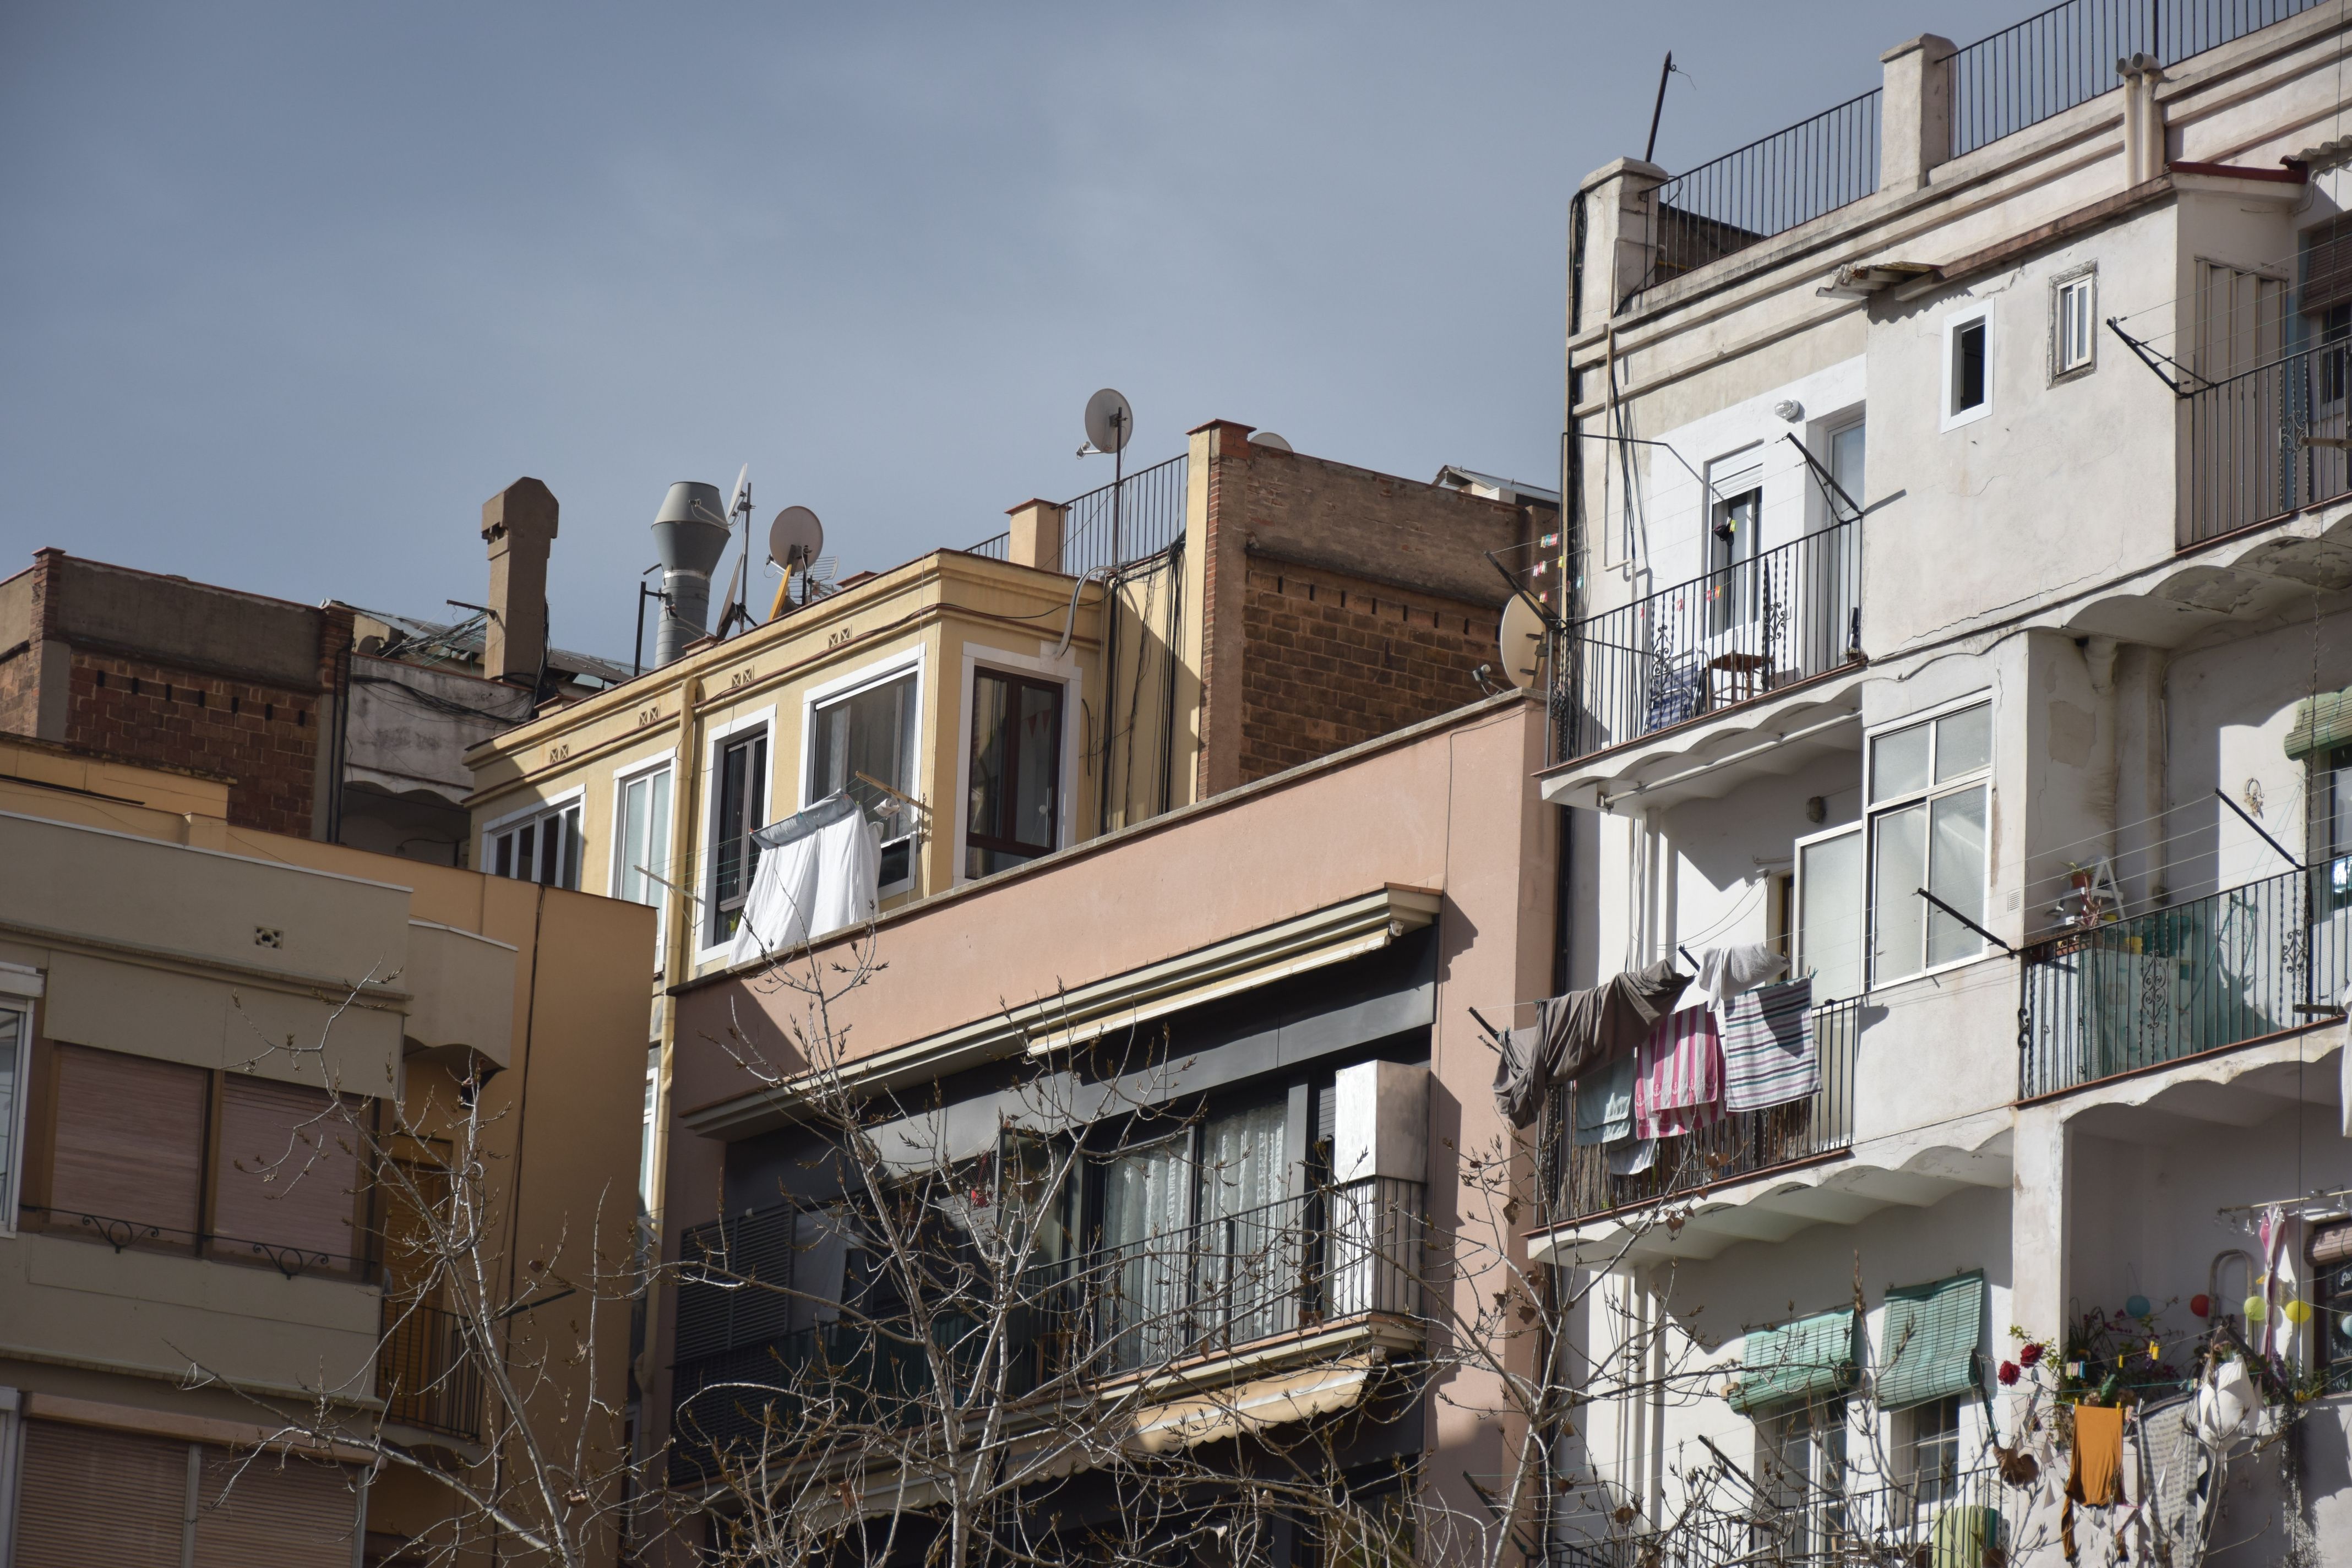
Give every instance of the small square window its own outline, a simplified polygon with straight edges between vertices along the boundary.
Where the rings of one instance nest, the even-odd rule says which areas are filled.
[[[2095,274],[2085,273],[2055,285],[2053,374],[2063,376],[2094,367],[2095,302]]]

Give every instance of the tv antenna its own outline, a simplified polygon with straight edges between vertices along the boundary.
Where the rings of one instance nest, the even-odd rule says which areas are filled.
[[[1130,405],[1122,394],[1112,388],[1099,389],[1087,402],[1083,418],[1087,441],[1078,450],[1077,456],[1109,454],[1114,457],[1110,564],[1116,566],[1121,563],[1121,510],[1123,484],[1123,450],[1131,437],[1134,417]]]
[[[780,510],[772,521],[768,537],[769,556],[786,574],[778,593],[778,610],[788,600],[793,573],[801,574],[803,605],[814,596],[814,575],[823,549],[824,529],[816,514],[806,506],[794,505]]]
[[[750,521],[752,514],[751,491],[748,463],[740,468],[727,512],[730,532],[735,519],[740,518],[744,523],[743,545],[727,596],[728,606],[716,634],[722,640],[739,622],[747,628],[751,623],[747,605],[750,540]]]

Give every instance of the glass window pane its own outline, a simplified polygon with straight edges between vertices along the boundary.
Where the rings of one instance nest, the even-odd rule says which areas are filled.
[[[844,792],[866,809],[870,819],[882,823],[886,837],[900,837],[913,830],[908,807],[888,792],[913,795],[915,678],[912,673],[840,700],[820,711],[809,800]]]
[[[514,877],[522,879],[536,879],[536,851],[539,836],[538,824],[523,826],[515,836],[517,849],[514,867]]]
[[[1936,798],[1931,807],[1930,879],[1926,885],[1936,896],[1979,924],[1983,923],[1986,864],[1986,792],[1982,785]],[[1973,956],[1984,950],[1982,938],[1943,910],[1929,909],[1927,960],[1932,965]]]
[[[1929,726],[1922,724],[1875,738],[1872,743],[1872,800],[1885,800],[1924,788],[1929,784]]]
[[[1918,972],[1924,965],[1924,901],[1916,895],[1927,882],[1927,806],[1923,803],[1880,816],[1874,823],[1872,919],[1873,930],[1873,984],[1882,984]]]
[[[1974,409],[1986,402],[1987,323],[1981,319],[1955,328],[1952,345],[1952,392],[1951,411],[1956,414]]]
[[[984,671],[975,674],[972,743],[969,784],[968,833],[973,837],[998,837],[1003,836],[1004,764],[1007,742],[1006,708],[1010,693],[1005,681]]]
[[[1859,826],[1843,836],[1806,845],[1800,848],[1797,962],[1801,972],[1811,969],[1816,1004],[1855,996],[1864,990],[1862,835]]]
[[[1018,788],[1009,836],[1024,846],[1048,851],[1055,846],[1055,811],[1059,707],[1059,691],[1040,686],[1024,685],[1020,689]]]
[[[1865,502],[1864,467],[1865,447],[1865,425],[1857,423],[1835,433],[1831,441],[1831,472],[1839,488],[1859,506]]]
[[[24,1014],[16,1010],[0,1009],[0,1205],[10,1202],[16,1150],[12,1142],[16,1122],[16,1101],[18,1091],[17,1071],[24,1030]]]
[[[646,858],[637,862],[656,877],[667,878],[669,874],[667,834],[671,815],[672,773],[665,769],[653,777],[647,813]],[[660,883],[648,881],[646,902],[658,902]]]
[[[632,780],[624,786],[620,816],[620,865],[616,882],[623,899],[650,904],[650,887],[641,868],[646,866],[647,832],[652,779]]]
[[[1985,703],[1937,721],[1935,778],[1940,783],[1978,771],[1989,765],[1990,741],[1990,705]]]
[[[494,874],[500,877],[509,877],[512,876],[516,836],[511,832],[498,836],[495,842]]]

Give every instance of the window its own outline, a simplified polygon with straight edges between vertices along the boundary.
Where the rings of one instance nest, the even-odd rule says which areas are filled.
[[[1865,422],[1858,420],[1832,432],[1829,438],[1829,467],[1833,481],[1856,509],[1865,504]],[[1845,516],[1841,507],[1840,517]]]
[[[1967,924],[1919,896],[1922,888],[1979,925],[1985,918],[1991,730],[1989,702],[1874,736],[1869,745],[1872,958],[1870,984],[1879,984],[1979,954],[1984,941]]]
[[[965,875],[974,879],[1024,863],[1056,847],[1063,689],[1057,682],[982,669],[975,672]]]
[[[2314,892],[2315,910],[2331,911],[2352,906],[2352,744],[2312,756],[2308,814],[2311,833],[2310,859],[2316,883]]]
[[[1991,361],[1989,309],[1980,307],[1947,323],[1945,344],[1945,395],[1943,426],[1947,430],[1982,416],[1990,411]]]
[[[1708,632],[1717,635],[1752,621],[1757,616],[1757,559],[1761,489],[1751,489],[1715,502],[1707,542],[1707,586],[1706,592]]]
[[[1915,1503],[1923,1511],[1949,1501],[1957,1495],[1960,1452],[1959,1419],[1962,1396],[1951,1395],[1916,1405],[1908,1410],[1907,1472]]]
[[[621,899],[659,908],[662,904],[663,880],[669,876],[668,853],[673,770],[666,765],[625,780],[619,784],[616,812],[619,853],[614,874],[614,894]]]
[[[1815,1005],[1861,995],[1864,989],[1863,895],[1863,830],[1857,824],[1801,840],[1796,847],[1795,931],[1791,973],[1811,975]]]
[[[1795,1405],[1757,1422],[1759,1474],[1761,1498],[1773,1516],[1759,1523],[1756,1545],[1777,1560],[1811,1560],[1813,1553],[1828,1552],[1842,1532],[1845,1516],[1843,1499],[1847,1447],[1848,1402],[1842,1397]]]
[[[24,1138],[24,1086],[26,1080],[31,1028],[28,1009],[5,995],[0,995],[0,1235],[13,1227],[16,1212],[19,1171]]]
[[[911,879],[912,850],[917,825],[910,801],[915,795],[917,675],[909,672],[814,709],[810,775],[803,798],[807,805],[840,792],[856,800],[882,833],[882,854],[878,882],[887,890]]]
[[[2347,389],[2347,352],[2352,345],[2352,303],[2333,304],[2314,317],[2323,351],[2316,357],[2317,397],[2322,404],[2340,404],[2345,400]]]
[[[2095,273],[2086,272],[2060,280],[2053,285],[2052,375],[2056,379],[2094,368],[2095,340]]]
[[[763,729],[723,742],[715,771],[716,801],[710,832],[712,880],[708,944],[716,945],[732,939],[751,885],[759,848],[750,836],[764,824],[768,736]]]
[[[492,874],[573,890],[579,887],[582,846],[580,805],[576,800],[493,830],[489,849]]]

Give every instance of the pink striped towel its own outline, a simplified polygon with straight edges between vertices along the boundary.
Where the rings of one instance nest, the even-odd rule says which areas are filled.
[[[1683,1009],[1659,1021],[1638,1052],[1633,1100],[1634,1136],[1639,1139],[1675,1136],[1697,1130],[1720,1119],[1723,1060],[1721,1042],[1713,1011],[1703,1005]]]

